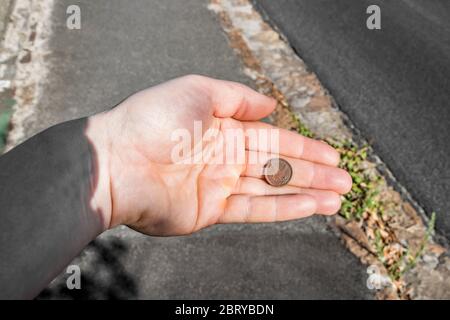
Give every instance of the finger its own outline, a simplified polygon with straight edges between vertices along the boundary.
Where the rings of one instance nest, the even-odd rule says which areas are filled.
[[[280,128],[261,122],[243,122],[246,139],[246,148],[249,150],[269,152],[274,152],[278,151],[281,155],[297,158],[332,166],[338,166],[340,159],[340,155],[336,150],[325,142],[305,137],[295,132]],[[269,137],[275,137],[278,136],[277,142]],[[278,133],[273,133],[275,129]],[[264,131],[267,133],[262,134]]]
[[[224,213],[219,219],[218,223],[246,223],[269,222],[292,220],[309,216],[315,213],[316,209],[316,200],[312,196],[301,194],[297,195],[260,196],[242,195],[233,195],[228,198]]]
[[[312,196],[316,199],[317,206],[316,213],[327,215],[335,214],[341,208],[341,202],[340,195],[332,191],[312,189],[303,188],[292,186],[275,187],[267,184],[266,182],[261,179],[246,177],[241,177],[232,193],[233,194],[241,194],[262,196],[269,195],[304,194]]]
[[[350,176],[345,170],[338,168],[298,159],[282,156],[282,158],[289,162],[293,171],[291,180],[289,181],[289,185],[300,187],[326,190],[330,190],[342,194],[349,192],[352,185],[352,180]],[[247,151],[247,164],[241,176],[260,178],[263,178],[263,169],[266,162],[276,156],[263,152]]]
[[[219,117],[232,117],[239,120],[258,120],[267,116],[275,110],[276,100],[259,93],[248,87],[240,83],[203,77],[207,86],[210,89],[212,102],[214,107],[214,116]]]

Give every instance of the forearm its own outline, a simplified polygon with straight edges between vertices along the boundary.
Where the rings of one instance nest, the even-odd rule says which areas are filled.
[[[31,298],[38,294],[84,247],[108,226],[103,210],[108,210],[107,198],[103,194],[99,199],[98,192],[99,187],[106,189],[107,181],[100,181],[99,176],[100,159],[96,148],[86,133],[88,120],[80,119],[55,126],[37,135],[0,157],[0,298]],[[96,197],[98,202],[92,202]]]

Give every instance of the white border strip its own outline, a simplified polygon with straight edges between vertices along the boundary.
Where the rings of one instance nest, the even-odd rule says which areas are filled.
[[[55,0],[16,0],[10,18],[5,34],[5,39],[2,45],[2,51],[0,54],[0,61],[4,62],[10,59],[15,59],[15,75],[11,82],[11,87],[15,89],[14,99],[17,101],[13,109],[13,114],[11,119],[12,129],[8,134],[6,150],[10,149],[21,142],[26,138],[26,123],[32,118],[35,108],[41,96],[43,84],[47,81],[49,67],[47,57],[49,53],[48,40],[51,34],[52,11],[54,6]]]

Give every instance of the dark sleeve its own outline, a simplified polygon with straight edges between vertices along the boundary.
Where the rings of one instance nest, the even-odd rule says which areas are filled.
[[[101,215],[91,209],[89,202],[96,185],[96,160],[95,153],[85,135],[86,119],[80,119],[57,125],[38,134],[0,157],[0,299],[34,298],[55,277],[61,272],[82,249],[102,231]]]

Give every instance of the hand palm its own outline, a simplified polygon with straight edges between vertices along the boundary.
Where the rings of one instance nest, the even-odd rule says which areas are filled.
[[[202,123],[203,135],[207,129],[214,128],[223,133],[224,129],[261,125],[254,122],[234,120],[256,120],[269,114],[275,106],[275,101],[261,95],[242,85],[196,76],[189,76],[173,80],[131,96],[113,111],[118,120],[120,133],[113,145],[111,167],[112,174],[111,183],[113,204],[112,225],[125,223],[142,232],[154,235],[171,235],[186,234],[218,222],[267,221],[290,219],[311,214],[319,208],[313,195],[301,192],[296,185],[271,189],[260,179],[260,172],[252,174],[249,165],[227,161],[215,164],[207,161],[185,164],[173,163],[173,150],[178,142],[173,139],[172,133],[183,128],[195,137],[194,122]],[[203,140],[202,150],[221,150],[213,156],[223,158],[228,142],[227,138]],[[313,153],[308,157],[312,160],[323,157],[325,163],[336,154],[320,156]],[[331,153],[330,148],[322,144],[317,146],[313,145],[314,149]],[[254,171],[261,169],[256,165]]]

